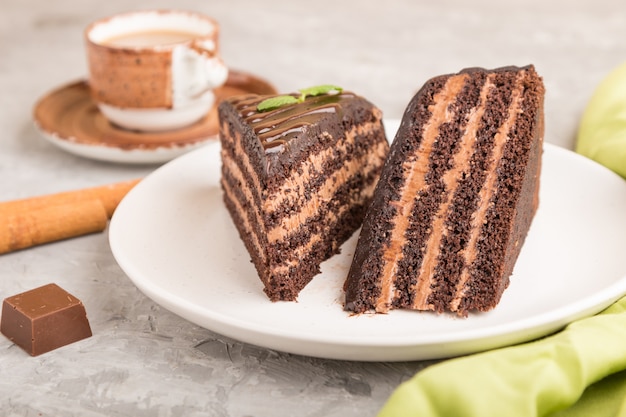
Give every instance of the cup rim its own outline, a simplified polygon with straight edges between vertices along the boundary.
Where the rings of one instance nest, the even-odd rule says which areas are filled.
[[[147,9],[143,10],[138,10],[113,14],[93,21],[84,29],[83,33],[85,41],[90,44],[98,47],[121,51],[126,50],[131,51],[154,50],[170,50],[178,46],[195,42],[199,40],[212,39],[216,38],[219,33],[220,29],[219,23],[213,18],[199,12],[189,10],[175,9]],[[189,41],[178,43],[153,46],[127,46],[107,45],[92,39],[90,35],[97,26],[110,23],[113,19],[131,17],[135,15],[143,15],[145,14],[155,14],[160,15],[173,14],[190,16],[204,21],[208,23],[212,26],[211,32],[207,34],[200,34]],[[132,31],[127,32],[132,34]]]

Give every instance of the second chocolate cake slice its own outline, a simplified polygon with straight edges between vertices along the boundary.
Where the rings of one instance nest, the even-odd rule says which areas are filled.
[[[394,308],[456,312],[464,317],[469,311],[488,311],[497,304],[506,287],[537,207],[543,136],[543,110],[544,86],[533,66],[523,67],[508,67],[491,70],[475,68],[433,78],[417,93],[408,106],[392,146],[360,235],[353,263],[346,282],[346,309],[355,312],[375,311],[384,313]]]
[[[313,96],[292,95],[292,100],[274,107],[259,105],[267,102],[268,96],[246,95],[225,100],[219,108],[222,173],[221,182],[225,203],[263,283],[265,292],[271,300],[294,300],[302,289],[320,270],[320,263],[339,251],[340,245],[360,227],[366,209],[370,201],[389,147],[384,131],[381,112],[368,101],[352,93],[336,91]]]

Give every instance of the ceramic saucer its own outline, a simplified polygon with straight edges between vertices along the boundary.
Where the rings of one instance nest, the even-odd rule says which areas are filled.
[[[276,89],[267,81],[247,73],[231,69],[225,85],[215,90],[216,104],[204,118],[189,127],[177,130],[160,132],[142,132],[123,129],[111,123],[104,117],[91,97],[87,80],[80,80],[51,91],[39,100],[34,107],[34,120],[37,127],[47,140],[64,150],[77,155],[98,160],[122,163],[162,163],[203,145],[208,141],[216,139],[218,133],[217,104],[226,97],[247,93],[266,94],[276,94]]]

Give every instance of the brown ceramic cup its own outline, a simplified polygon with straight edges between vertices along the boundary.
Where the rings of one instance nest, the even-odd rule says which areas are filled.
[[[166,10],[125,13],[99,20],[89,25],[85,31],[91,93],[103,114],[112,122],[124,128],[143,131],[156,131],[178,129],[194,123],[206,115],[214,103],[214,89],[224,84],[227,77],[227,69],[220,57],[218,45],[219,25],[211,18],[194,12]]]

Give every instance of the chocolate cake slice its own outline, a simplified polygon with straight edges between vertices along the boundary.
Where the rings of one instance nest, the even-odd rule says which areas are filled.
[[[511,67],[488,70],[478,68],[466,69],[457,74],[439,76],[428,81],[409,103],[394,141],[363,225],[353,262],[345,285],[347,310],[357,312],[373,311],[384,313],[396,308],[455,312],[464,317],[471,311],[486,311],[495,307],[506,287],[537,208],[544,127],[543,118],[544,85],[532,65],[523,68]]]
[[[258,109],[270,96],[246,95],[225,100],[219,107],[223,199],[264,285],[264,291],[271,300],[295,300],[300,291],[320,270],[320,263],[338,252],[340,245],[360,227],[389,148],[384,131],[381,111],[365,99],[347,91],[306,97],[293,95],[294,102],[264,111]]]

